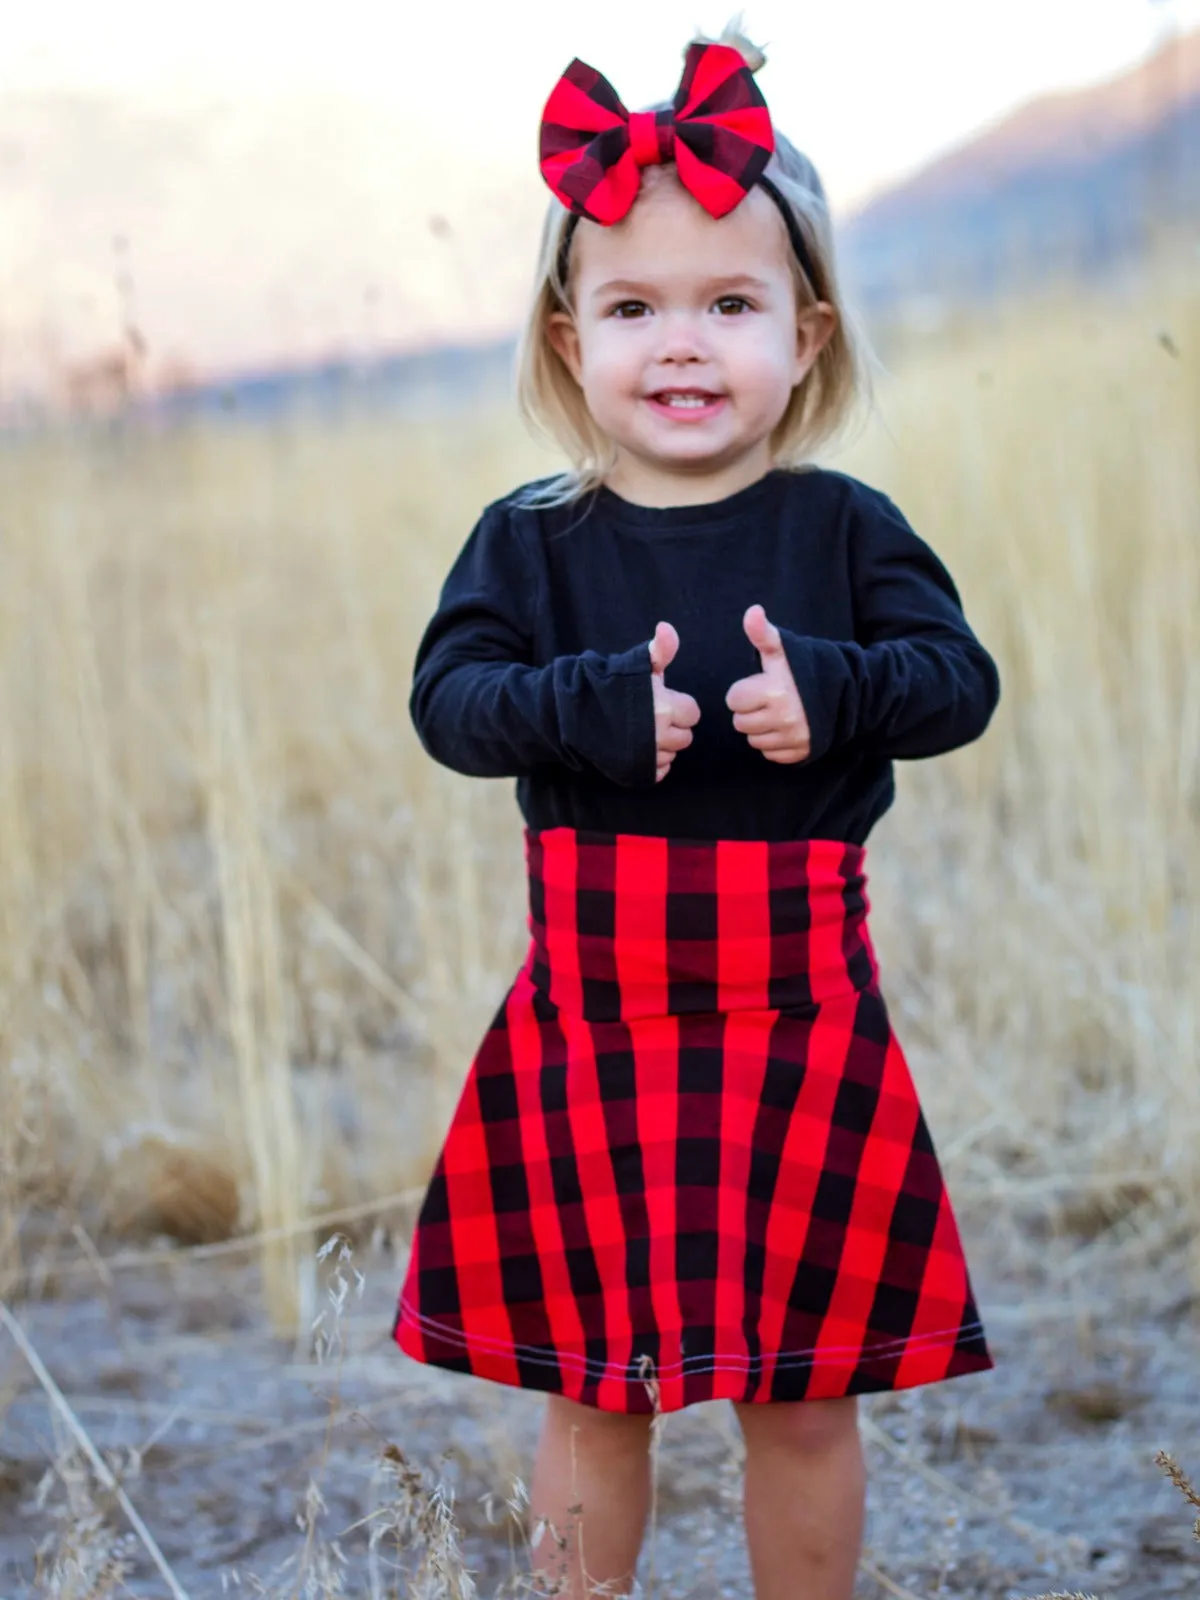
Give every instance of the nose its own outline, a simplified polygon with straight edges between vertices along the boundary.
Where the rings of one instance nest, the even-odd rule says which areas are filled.
[[[659,337],[656,355],[661,362],[678,365],[703,362],[710,358],[701,319],[690,311],[678,310],[662,315],[659,320]]]

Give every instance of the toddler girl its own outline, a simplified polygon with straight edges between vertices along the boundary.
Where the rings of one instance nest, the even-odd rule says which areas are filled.
[[[486,510],[452,568],[418,654],[410,709],[426,750],[459,773],[517,779],[529,878],[530,952],[473,1061],[419,1217],[395,1330],[402,1349],[426,1363],[548,1393],[531,1492],[535,1564],[569,1596],[629,1592],[648,1510],[651,1413],[730,1399],[746,1438],[745,1521],[757,1600],[850,1600],[859,1553],[865,1484],[854,1397],[987,1369],[991,1363],[939,1164],[882,997],[866,920],[865,839],[893,799],[892,761],[939,755],[981,735],[999,698],[997,669],[968,626],[948,571],[887,498],[850,477],[804,464],[843,420],[857,393],[855,349],[836,286],[828,215],[815,171],[774,129],[752,73],[762,57],[728,30],[721,42],[692,44],[672,107],[630,115],[600,74],[576,60],[548,99],[541,131],[541,170],[554,193],[522,359],[523,404],[561,440],[573,469],[510,494]]]

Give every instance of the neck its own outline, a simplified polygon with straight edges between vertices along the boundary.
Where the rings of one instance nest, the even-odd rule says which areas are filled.
[[[704,504],[726,498],[762,479],[774,466],[767,443],[729,462],[697,464],[693,469],[683,465],[664,466],[619,450],[615,464],[604,480],[606,485],[623,498],[633,503],[656,508]]]

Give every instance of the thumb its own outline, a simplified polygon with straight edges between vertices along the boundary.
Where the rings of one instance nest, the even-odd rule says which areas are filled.
[[[748,638],[759,654],[765,668],[768,657],[783,655],[783,646],[778,628],[768,620],[764,608],[760,605],[753,605],[746,611],[744,619],[744,629]]]
[[[654,636],[649,646],[652,671],[661,675],[672,661],[679,650],[679,635],[671,624],[661,621],[657,625]]]

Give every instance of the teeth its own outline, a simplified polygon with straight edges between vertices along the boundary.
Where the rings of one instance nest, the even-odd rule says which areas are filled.
[[[700,408],[708,403],[708,397],[700,395],[669,394],[662,397],[669,406],[687,408]]]

